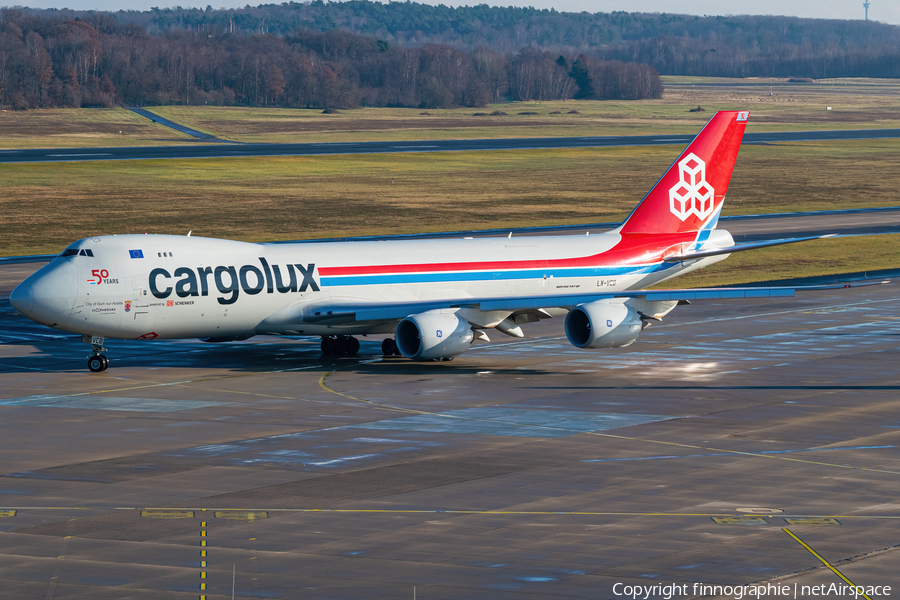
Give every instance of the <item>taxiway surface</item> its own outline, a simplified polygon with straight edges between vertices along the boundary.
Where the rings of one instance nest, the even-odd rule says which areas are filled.
[[[0,149],[0,163],[89,161],[104,160],[171,159],[277,156],[299,156],[349,154],[455,151],[481,151],[566,148],[671,145],[683,145],[689,143],[696,135],[639,135],[635,136],[619,136],[471,139],[329,143],[270,143],[129,147],[38,149]],[[807,141],[822,141],[868,139],[891,139],[900,137],[900,129],[871,129],[867,130],[834,130],[787,132],[746,132],[743,138],[743,144]]]
[[[87,348],[75,337],[43,328],[14,313],[7,299],[12,286],[40,265],[0,266],[0,453],[0,598],[227,598],[234,582],[237,598],[404,598],[516,598],[615,598],[615,584],[838,584],[842,581],[782,529],[790,530],[857,585],[900,585],[896,564],[900,551],[900,400],[900,307],[897,284],[801,294],[797,298],[699,302],[678,309],[627,349],[582,351],[567,344],[558,319],[528,327],[523,341],[496,335],[449,363],[418,363],[380,356],[378,339],[363,339],[360,356],[324,359],[314,341],[259,338],[243,343],[109,341],[110,370],[96,375],[85,371]]]

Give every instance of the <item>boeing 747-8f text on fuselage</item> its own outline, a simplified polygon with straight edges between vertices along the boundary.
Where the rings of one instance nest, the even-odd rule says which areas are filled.
[[[93,348],[87,364],[91,371],[104,371],[110,363],[103,353],[104,338],[144,340],[190,338],[218,341],[244,340],[255,335],[321,336],[324,354],[355,354],[360,345],[353,335],[394,333],[383,341],[383,352],[420,360],[453,359],[492,329],[517,337],[523,336],[521,325],[564,314],[568,341],[580,348],[624,347],[634,342],[648,322],[659,320],[679,303],[699,298],[738,298],[794,294],[794,288],[726,288],[699,290],[646,290],[647,287],[720,261],[736,251],[809,239],[801,238],[735,246],[731,234],[716,227],[748,118],[748,112],[724,111],[715,115],[622,224],[612,231],[595,235],[309,243],[261,244],[186,236],[150,235],[99,236],[81,239],[14,289],[11,298],[12,307],[35,321],[60,330],[81,334]]]

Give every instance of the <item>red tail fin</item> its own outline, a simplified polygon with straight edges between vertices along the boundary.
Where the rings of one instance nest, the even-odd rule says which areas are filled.
[[[721,210],[748,118],[749,112],[719,111],[712,118],[630,215],[621,228],[621,233],[676,233],[697,231],[714,227]]]

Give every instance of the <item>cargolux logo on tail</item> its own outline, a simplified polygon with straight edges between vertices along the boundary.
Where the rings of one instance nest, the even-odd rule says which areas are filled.
[[[691,152],[678,163],[680,177],[680,181],[669,190],[671,212],[683,222],[692,214],[703,220],[712,214],[714,209],[714,190],[705,178],[705,162]]]

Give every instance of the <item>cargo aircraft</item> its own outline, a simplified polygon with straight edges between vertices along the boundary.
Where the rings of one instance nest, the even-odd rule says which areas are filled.
[[[717,262],[738,251],[811,239],[806,237],[736,245],[729,232],[716,228],[749,114],[743,111],[722,111],[713,117],[620,226],[602,234],[517,237],[261,244],[199,237],[162,235],[116,235],[80,239],[14,289],[10,300],[15,310],[48,327],[79,334],[93,348],[88,360],[89,371],[103,371],[110,365],[103,348],[105,338],[147,340],[197,337],[210,342],[245,340],[255,335],[320,336],[324,354],[355,354],[360,347],[355,335],[394,334],[383,341],[382,353],[420,360],[452,360],[477,339],[488,341],[487,329],[522,338],[522,325],[564,315],[566,338],[578,348],[609,348],[630,346],[649,323],[660,320],[679,304],[702,298],[744,298],[794,295],[794,287],[649,290],[645,288]]]

